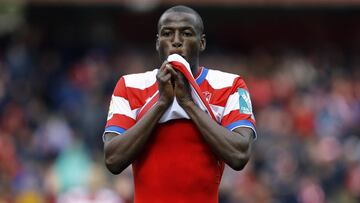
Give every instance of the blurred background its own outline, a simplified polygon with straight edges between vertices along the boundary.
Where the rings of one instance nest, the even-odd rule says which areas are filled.
[[[157,0],[29,0],[0,1],[0,203],[79,203],[131,203],[133,196],[132,176],[130,167],[118,176],[111,175],[104,167],[102,135],[113,88],[121,75],[155,69],[160,64],[155,49],[156,23],[163,11],[176,3],[192,6],[203,17],[208,43],[207,49],[201,56],[201,64],[209,68],[222,70],[242,75],[250,90],[257,123],[258,138],[254,146],[252,159],[243,171],[237,173],[226,167],[220,189],[220,203],[356,203],[360,201],[360,1],[352,0],[205,0],[189,1],[173,0],[169,1]]]

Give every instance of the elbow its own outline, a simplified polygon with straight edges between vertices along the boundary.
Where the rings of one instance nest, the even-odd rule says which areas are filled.
[[[233,156],[229,162],[229,164],[228,164],[232,169],[236,171],[240,171],[244,169],[244,168],[248,162],[249,160],[249,156],[247,155],[241,154],[237,154]]]
[[[107,168],[112,174],[117,175],[121,173],[125,168],[121,166],[115,158],[116,157],[110,156],[106,157],[105,158],[105,164]]]

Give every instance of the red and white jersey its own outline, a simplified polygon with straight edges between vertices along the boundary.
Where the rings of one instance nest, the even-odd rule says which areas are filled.
[[[144,203],[148,202],[159,203],[190,203],[197,202],[218,203],[218,190],[225,163],[218,159],[204,139],[198,129],[175,99],[173,103],[163,115],[158,124],[153,131],[145,147],[137,158],[132,164],[133,168],[135,188],[134,203]],[[255,122],[252,110],[250,98],[247,87],[240,76],[201,67],[197,77],[189,76],[190,72],[187,64],[187,69],[180,69],[189,81],[194,101],[202,110],[207,112],[216,122],[230,130],[240,127],[246,127],[255,130]],[[156,79],[157,69],[144,73],[128,75],[121,77],[116,86],[111,101],[105,132],[112,132],[121,135],[133,125],[156,103],[158,96],[158,89]]]
[[[230,130],[240,127],[247,127],[255,130],[255,122],[250,97],[247,86],[241,76],[201,67],[198,75],[195,79],[203,94],[210,106],[215,116],[218,123]],[[121,134],[135,124],[138,117],[139,113],[154,96],[158,89],[156,80],[156,76],[158,69],[143,73],[126,75],[120,78],[113,93],[109,109],[105,132],[111,132]],[[180,119],[182,118],[189,119],[188,115],[180,107],[175,99],[173,104],[163,116],[159,122],[163,123],[173,119]],[[170,111],[175,109],[178,111],[169,116]]]

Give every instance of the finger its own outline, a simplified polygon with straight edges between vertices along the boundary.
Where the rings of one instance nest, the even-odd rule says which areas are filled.
[[[158,74],[156,78],[157,78],[158,81],[162,83],[166,83],[167,82],[171,79],[172,75],[169,73],[163,74],[165,73],[161,73],[159,74]]]
[[[160,69],[159,70],[157,74],[157,77],[160,78],[169,73],[168,66],[169,65],[164,62]]]
[[[178,71],[176,71],[177,73],[177,80],[181,83],[185,83],[183,82],[187,81],[187,79],[182,72]]]
[[[166,59],[162,64],[160,68],[160,70],[164,70],[166,66],[168,63],[168,61]]]
[[[169,81],[170,81],[170,80],[172,76],[169,72],[168,74],[167,74],[160,78],[161,81],[165,83]]]
[[[164,75],[170,73],[170,72],[172,68],[170,64],[165,64],[164,67],[160,70],[160,74],[161,73]]]
[[[167,69],[169,73],[173,76],[175,77],[173,78],[177,78],[178,74],[176,70],[170,65],[170,68],[169,65]]]

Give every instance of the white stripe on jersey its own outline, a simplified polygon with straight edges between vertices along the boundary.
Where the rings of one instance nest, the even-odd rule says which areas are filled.
[[[233,93],[235,94],[230,95],[227,102],[226,107],[224,111],[223,116],[224,117],[230,113],[230,112],[234,110],[238,110],[240,107],[239,100],[239,96],[238,92]]]
[[[215,116],[217,121],[219,122],[221,121],[224,110],[224,107],[216,105],[210,104],[209,104]]]
[[[156,75],[158,71],[158,69],[153,69],[155,70],[144,72],[146,73],[141,73],[125,75],[124,78],[126,88],[127,87],[136,88],[142,90],[143,90],[155,84],[156,82]]]
[[[131,110],[128,100],[125,99],[125,98],[117,96],[112,96],[111,104],[110,104],[108,116],[108,120],[110,120],[114,114],[119,114],[127,116],[133,119],[136,119],[136,116],[138,109]]]
[[[162,116],[160,120],[159,119],[159,123],[164,123],[170,120],[183,118],[187,119],[191,119],[190,118],[184,110],[178,103],[176,97],[175,97],[172,104],[166,111]]]
[[[209,71],[206,77],[206,79],[211,86],[212,87],[215,89],[219,89],[232,86],[235,78],[240,77],[237,75],[220,71],[216,70],[213,70],[209,69]]]

